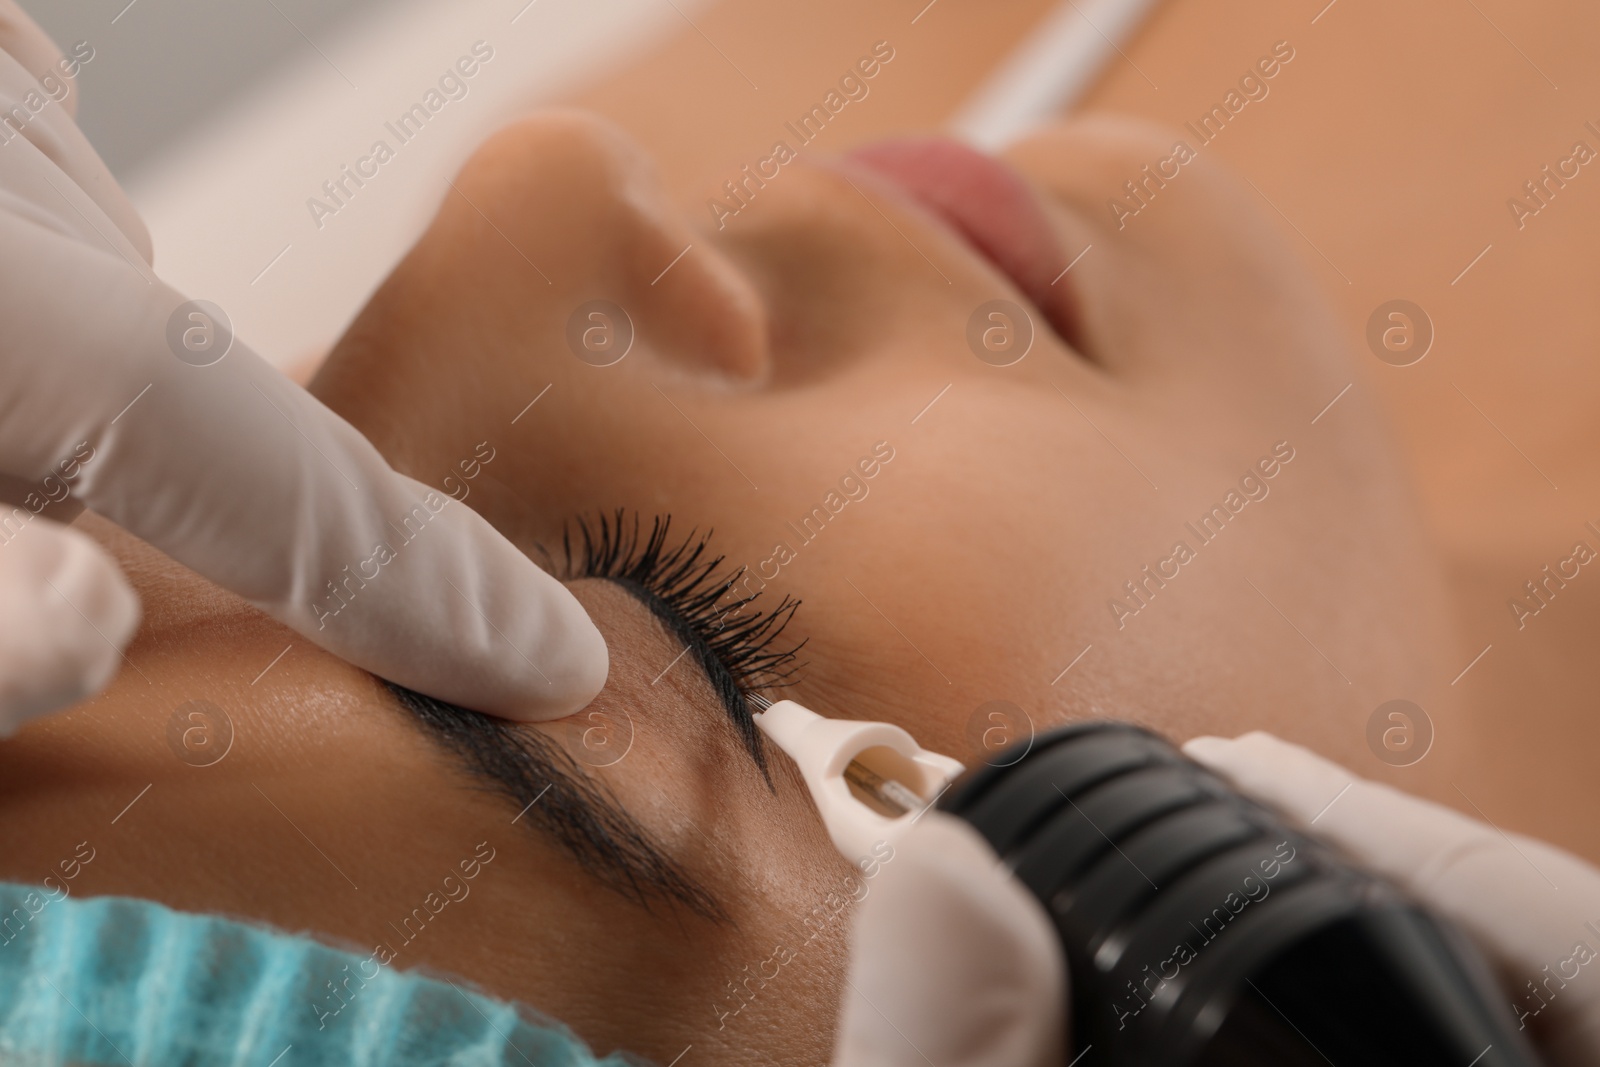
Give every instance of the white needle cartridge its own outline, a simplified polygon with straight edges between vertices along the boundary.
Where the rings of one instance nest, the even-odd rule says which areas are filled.
[[[852,863],[870,855],[878,842],[894,840],[965,768],[950,757],[923,749],[906,730],[888,723],[824,718],[790,699],[772,703],[757,695],[746,697],[758,711],[752,716],[759,728],[797,763],[835,846]]]

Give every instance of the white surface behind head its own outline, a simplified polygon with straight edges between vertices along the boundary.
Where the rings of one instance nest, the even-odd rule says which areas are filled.
[[[540,104],[556,102],[633,57],[685,21],[671,5],[655,0],[609,0],[605,3],[505,0],[413,0],[371,13],[307,49],[243,100],[205,122],[175,148],[132,174],[125,184],[153,234],[157,272],[191,297],[216,302],[230,315],[238,336],[280,367],[320,352],[334,342],[362,303],[420,234],[448,188],[446,182],[487,134]],[[404,146],[386,127],[420,99],[480,39],[494,49],[494,56],[470,81],[466,97],[450,101]],[[307,203],[345,165],[354,165],[381,138],[396,155],[319,228]],[[675,0],[691,17],[707,0]]]

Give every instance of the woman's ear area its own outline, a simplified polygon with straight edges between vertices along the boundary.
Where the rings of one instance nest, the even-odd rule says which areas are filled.
[[[522,376],[543,384],[592,369],[584,364],[604,361],[605,330],[633,331],[631,359],[656,359],[686,375],[748,384],[766,376],[768,363],[766,311],[755,288],[712,243],[693,232],[669,201],[651,159],[617,127],[589,113],[554,108],[513,124],[489,138],[451,181],[430,227],[363,310],[312,382],[312,390],[342,414],[360,413],[359,426],[416,434],[413,403],[424,398],[430,407],[471,402],[485,391],[498,395]],[[627,316],[611,315],[595,334],[583,308],[592,301],[608,301]],[[600,351],[573,351],[593,338]]]

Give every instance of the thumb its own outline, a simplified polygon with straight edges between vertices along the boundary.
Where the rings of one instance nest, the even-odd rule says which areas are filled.
[[[1036,900],[1012,877],[978,833],[953,817],[929,810],[901,837],[861,906],[852,927],[850,968],[833,1067],[1039,1067],[1060,1065],[1064,1043],[1065,968],[1050,921]]]
[[[34,519],[0,543],[0,646],[0,738],[12,733],[25,722],[83,699],[107,685],[119,665],[122,648],[133,635],[140,615],[139,601],[114,562],[95,542],[77,531],[44,519]]]

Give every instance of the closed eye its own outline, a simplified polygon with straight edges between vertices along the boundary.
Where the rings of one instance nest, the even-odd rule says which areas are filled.
[[[681,541],[670,540],[670,515],[656,515],[646,536],[638,514],[619,509],[590,521],[580,517],[562,536],[569,578],[599,578],[613,581],[643,603],[680,640],[702,670],[763,776],[770,782],[763,740],[745,698],[747,692],[791,685],[802,665],[796,660],[803,643],[791,645],[781,639],[800,602],[785,595],[769,613],[752,607],[761,592],[739,595],[734,591],[746,572],[744,567],[724,568],[725,555],[710,556],[707,550],[712,531],[691,530]]]

